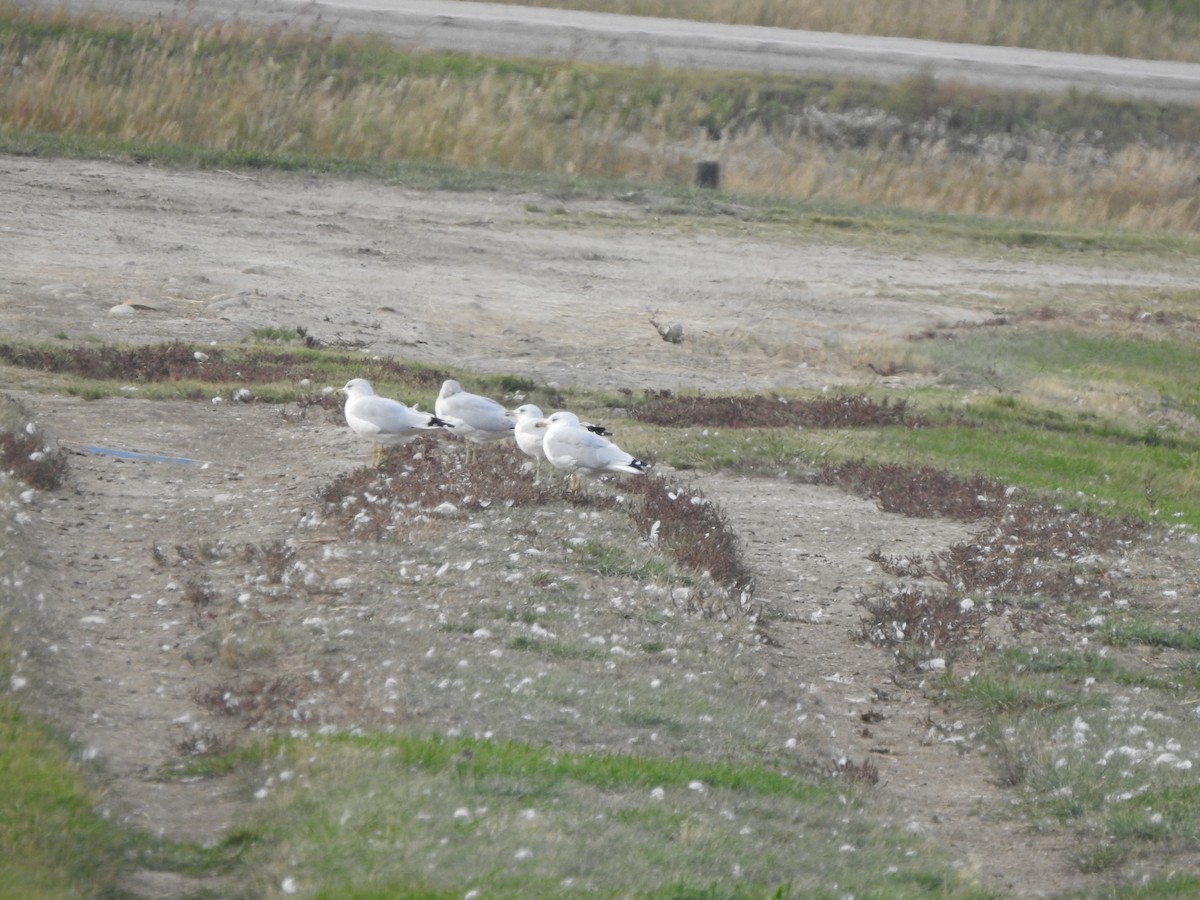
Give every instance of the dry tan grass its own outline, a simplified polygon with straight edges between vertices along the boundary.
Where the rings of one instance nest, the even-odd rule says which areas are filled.
[[[1193,189],[1200,175],[1197,157],[1180,149],[1131,146],[1087,166],[1049,161],[995,162],[952,151],[939,141],[917,148],[917,152],[901,151],[890,143],[861,150],[831,150],[814,140],[749,134],[731,139],[720,146],[725,187],[735,191],[1005,217],[1069,223],[1105,223],[1133,228],[1191,231],[1200,223],[1200,203]]]
[[[81,135],[141,145],[194,147],[217,153],[281,155],[381,164],[422,162],[679,184],[691,184],[697,159],[720,160],[724,188],[734,192],[1068,223],[1191,232],[1200,226],[1200,156],[1185,142],[1155,148],[1133,143],[1115,151],[1057,136],[1044,146],[981,134],[972,143],[937,120],[943,104],[963,101],[947,86],[912,84],[914,100],[933,104],[933,116],[912,126],[892,121],[875,126],[870,109],[835,114],[815,107],[789,110],[781,119],[729,127],[715,143],[699,123],[709,114],[703,100],[723,90],[712,74],[656,79],[640,72],[629,75],[629,102],[621,102],[615,72],[575,68],[455,70],[451,64],[382,75],[354,63],[360,54],[380,53],[374,44],[341,45],[340,68],[330,65],[330,54],[340,48],[321,34],[266,34],[244,26],[208,28],[159,21],[132,28],[90,19],[49,39],[29,40],[19,27],[0,34],[0,69],[13,74],[0,98],[0,126],[18,131]]]

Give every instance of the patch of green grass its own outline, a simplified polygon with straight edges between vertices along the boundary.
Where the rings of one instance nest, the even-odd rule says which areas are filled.
[[[1119,886],[1107,891],[1106,895],[1114,900],[1159,900],[1159,898],[1181,898],[1187,900],[1200,894],[1200,876],[1184,872],[1174,872],[1168,875],[1152,877],[1136,886]]]
[[[959,702],[978,710],[985,715],[1043,714],[1077,708],[1080,704],[1103,702],[1101,698],[1085,699],[1064,681],[1046,677],[1020,676],[1009,673],[979,673],[963,680],[947,679],[945,685],[949,695]]]
[[[112,888],[122,868],[130,838],[92,812],[98,796],[86,786],[82,773],[59,740],[47,727],[25,716],[10,697],[0,697],[0,794],[5,800],[0,806],[0,882],[11,896],[48,898],[94,896]]]
[[[597,575],[606,576],[625,577],[641,582],[651,582],[666,579],[670,574],[670,569],[661,557],[638,552],[622,544],[610,543],[597,540],[589,540],[576,550],[582,568]]]
[[[658,429],[624,425],[635,434],[628,442],[679,469],[730,469],[773,476],[803,477],[820,464],[853,461],[929,466],[967,477],[980,473],[1069,507],[1091,509],[1105,514],[1200,526],[1200,436],[1179,433],[1166,440],[1148,440],[1144,432],[1127,429],[1118,420],[1064,413],[1056,409],[1003,398],[974,400],[970,405],[956,407],[913,405],[928,418],[928,427],[873,429]]]
[[[1195,365],[1195,340],[1177,338],[1158,327],[1146,330],[1144,334],[1106,334],[1083,327],[1068,325],[1059,327],[994,327],[962,331],[951,340],[924,342],[920,349],[933,361],[946,384],[969,387],[986,386],[1016,395],[1058,388],[1059,394],[1097,395],[1097,403],[1104,399],[1111,407],[1135,403],[1154,410],[1181,410],[1200,420],[1200,373]]]
[[[1143,673],[1132,672],[1126,669],[1114,658],[1094,652],[1051,650],[1044,652],[1031,652],[1027,647],[1009,649],[1003,655],[1003,659],[1013,672],[1025,672],[1035,675],[1053,675],[1074,684],[1087,681],[1108,683],[1118,685],[1139,685],[1157,688],[1166,688],[1170,686],[1164,679]]]
[[[957,876],[919,838],[872,815],[870,796],[846,785],[812,780],[766,767],[622,753],[568,753],[524,743],[373,734],[296,740],[276,739],[238,750],[216,765],[238,771],[262,796],[251,826],[264,835],[248,851],[247,868],[266,891],[290,877],[301,891],[318,896],[459,895],[471,890],[498,897],[551,897],[569,893],[651,896],[834,896],[849,891],[862,895],[970,897],[983,895]]]
[[[542,639],[525,635],[518,635],[510,640],[507,645],[509,649],[531,652],[552,658],[573,660],[588,659],[602,659],[608,654],[604,648],[587,645],[583,645],[552,640]]]
[[[0,894],[24,899],[117,896],[120,876],[134,866],[194,876],[224,874],[235,868],[244,844],[235,834],[210,847],[164,841],[139,832],[122,829],[96,812],[101,794],[91,784],[64,737],[47,724],[23,710],[16,695],[0,694],[0,827]],[[9,681],[11,654],[8,621],[0,617],[0,678]]]
[[[1109,814],[1109,829],[1115,841],[1134,840],[1156,842],[1173,842],[1192,845],[1200,838],[1200,786],[1193,784],[1178,784],[1140,793],[1126,802],[1114,805]]]
[[[1077,432],[1033,428],[983,429],[950,425],[897,434],[860,435],[853,443],[861,447],[876,438],[874,457],[878,460],[932,465],[964,476],[985,471],[992,478],[1029,489],[1072,507],[1093,507],[1108,514],[1161,519],[1200,526],[1200,508],[1195,491],[1199,471],[1194,453],[1187,450],[1115,440]]]
[[[1167,864],[1173,853],[1196,844],[1199,794],[1191,771],[1200,751],[1200,728],[1190,707],[1180,705],[1181,696],[1190,699],[1195,687],[1196,642],[1175,636],[1170,645],[1182,656],[1167,668],[1160,663],[1146,672],[1133,671],[1105,651],[1029,646],[1011,649],[982,661],[980,670],[964,678],[948,676],[941,682],[946,697],[973,722],[966,744],[985,751],[1000,783],[1017,790],[1027,819],[1069,826],[1080,842],[1076,860],[1082,871],[1106,872],[1145,865],[1150,871]],[[1154,890],[1164,896],[1186,895],[1187,882],[1164,877]]]
[[[1151,647],[1175,649],[1193,652],[1200,651],[1200,628],[1170,627],[1160,622],[1141,618],[1130,617],[1107,622],[1104,632],[1104,638],[1107,643],[1118,646],[1139,644]]]

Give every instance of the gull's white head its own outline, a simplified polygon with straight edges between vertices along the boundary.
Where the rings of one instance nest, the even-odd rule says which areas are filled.
[[[548,417],[548,421],[551,426],[558,424],[563,424],[579,426],[580,422],[576,414],[568,411],[557,411]]]
[[[439,392],[439,397],[444,399],[462,392],[461,385],[455,380],[451,379],[447,379],[443,384]]]
[[[513,410],[513,414],[518,420],[533,419],[543,419],[544,415],[541,409],[535,405],[531,404],[525,404]]]
[[[373,395],[373,390],[370,384],[366,379],[360,378],[355,378],[347,382],[341,391],[350,397]]]

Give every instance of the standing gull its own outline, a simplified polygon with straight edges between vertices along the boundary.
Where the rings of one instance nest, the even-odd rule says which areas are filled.
[[[453,425],[457,436],[469,441],[467,452],[468,462],[471,456],[471,443],[482,443],[507,438],[514,434],[516,419],[499,403],[489,398],[464,391],[456,380],[448,379],[443,384],[435,403],[435,411],[438,417]]]
[[[599,475],[606,472],[636,474],[645,473],[645,464],[606,438],[587,429],[573,412],[558,411],[548,418],[543,441],[543,450],[548,461],[557,468],[571,473],[571,490],[577,492],[580,488],[578,474]]]
[[[513,410],[512,414],[516,419],[516,426],[514,430],[514,436],[520,450],[535,461],[535,480],[540,473],[540,464],[546,457],[543,444],[548,421],[541,409],[533,404],[525,404]],[[581,423],[584,428],[597,435],[609,436],[613,433],[600,424]]]
[[[384,447],[404,444],[417,437],[420,432],[440,427],[450,427],[449,423],[434,415],[415,410],[398,401],[376,395],[367,379],[356,378],[347,382],[341,390],[347,396],[344,413],[348,426],[357,434],[373,442],[372,464],[378,466],[382,460]]]
[[[534,460],[535,481],[540,473],[541,462],[546,458],[543,448],[543,440],[548,423],[539,407],[532,404],[525,404],[512,411],[516,421],[514,436],[519,449]]]

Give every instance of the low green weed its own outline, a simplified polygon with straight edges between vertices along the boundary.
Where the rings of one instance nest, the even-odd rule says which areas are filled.
[[[267,742],[259,751],[241,751],[235,766],[262,798],[253,819],[264,837],[250,848],[246,863],[261,890],[272,891],[287,880],[306,893],[438,895],[476,890],[499,897],[551,897],[566,891],[680,895],[763,896],[774,892],[819,895],[851,890],[899,897],[980,895],[957,878],[917,838],[898,827],[872,823],[869,801],[850,785],[818,782],[768,768],[621,753],[568,753],[517,742],[457,740],[408,734],[331,737]]]

